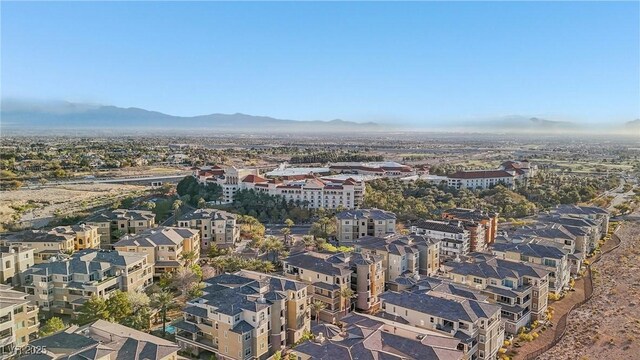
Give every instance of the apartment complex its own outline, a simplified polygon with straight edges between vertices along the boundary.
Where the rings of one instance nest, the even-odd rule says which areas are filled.
[[[195,256],[194,264],[198,259],[200,254],[200,233],[196,230],[184,228],[166,227],[156,227],[158,228],[149,229],[136,235],[126,236],[112,246],[119,252],[136,253],[147,256],[147,263],[153,267],[154,276],[157,277],[166,272],[171,272],[186,265],[186,261],[182,257],[183,253],[193,252]]]
[[[529,178],[534,177],[537,173],[538,168],[536,164],[531,164],[527,159],[519,161],[509,161],[503,162],[498,169],[510,172],[514,172],[518,179],[525,178]]]
[[[153,283],[153,272],[152,266],[147,260],[147,256],[143,254],[91,249],[77,252],[69,257],[60,259],[52,258],[47,262],[38,264],[23,272],[23,282],[28,300],[44,311],[48,311],[54,314],[76,315],[82,305],[93,295],[107,299],[114,291],[119,290],[126,292],[140,292]]]
[[[200,250],[207,251],[213,243],[220,248],[224,248],[233,247],[240,237],[240,226],[236,223],[237,219],[237,215],[222,210],[208,209],[198,209],[184,214],[178,218],[177,222],[180,227],[195,229],[199,231],[201,243]]]
[[[465,343],[468,350],[469,359],[495,359],[504,339],[504,326],[501,322],[501,307],[481,300],[476,300],[453,293],[428,289],[424,290],[416,289],[412,291],[405,291],[401,292],[389,291],[380,296],[384,313],[380,316],[394,319],[399,322],[420,328],[438,331],[456,338]]]
[[[548,290],[553,293],[559,295],[569,284],[571,275],[571,271],[569,259],[569,254],[555,246],[541,244],[534,242],[529,242],[525,243],[497,243],[492,247],[491,252],[499,258],[514,261],[520,261],[536,265],[543,268],[549,272],[548,281]]]
[[[598,207],[588,206],[566,205],[559,205],[555,208],[551,210],[552,214],[575,217],[592,220],[600,227],[600,233],[602,237],[608,233],[610,217],[610,213],[606,210]]]
[[[116,323],[112,323],[104,320],[98,320],[93,323],[82,327],[75,325],[55,334],[35,340],[30,344],[43,350],[43,354],[37,355],[26,355],[17,359],[30,359],[34,358],[55,360],[70,359],[93,359],[97,360],[120,359],[138,359],[175,360],[179,359],[178,352],[181,348],[173,342]]]
[[[307,252],[289,256],[283,260],[284,275],[289,278],[300,280],[312,285],[310,289],[313,300],[318,300],[326,304],[326,308],[320,312],[320,319],[329,322],[333,322],[346,314],[351,309],[351,299],[344,299],[341,295],[341,291],[346,288],[352,289],[356,297],[356,307],[363,311],[373,311],[379,308],[379,295],[385,290],[385,270],[383,266],[383,260],[380,256],[361,254],[324,254],[312,252]]]
[[[8,284],[13,286],[17,286],[21,284],[20,273],[34,265],[34,249],[19,245],[13,245],[11,246],[0,246],[0,283],[4,284]]]
[[[218,359],[265,359],[286,346],[297,342],[310,327],[310,314],[309,305],[311,300],[307,284],[277,276],[272,276],[260,273],[242,271],[235,274],[222,274],[206,280],[207,285],[202,296],[188,302],[184,310],[184,319],[176,324],[176,340],[183,349],[197,355],[204,351],[213,352]]]
[[[369,237],[361,238],[359,242],[355,244],[354,248],[356,252],[364,254],[377,255],[382,257],[383,265],[385,272],[386,282],[391,283],[401,276],[422,274],[427,275],[435,274],[439,266],[439,249],[440,241],[421,235],[410,235],[406,236],[397,236],[389,238]]]
[[[71,253],[77,250],[90,249],[96,249],[100,247],[100,236],[99,238],[97,227],[89,225],[82,224],[70,226],[62,226],[47,230],[28,230],[13,234],[6,237],[0,241],[5,246],[21,246],[34,249],[34,263],[38,264],[48,260],[50,258],[62,253]]]
[[[243,189],[266,193],[270,195],[278,195],[283,197],[288,201],[293,201],[304,207],[314,209],[322,208],[329,209],[336,209],[341,208],[350,209],[359,208],[363,201],[365,188],[364,181],[350,178],[343,179],[329,178],[324,179],[311,174],[303,176],[296,176],[289,180],[267,179],[260,176],[258,170],[239,169],[232,167],[206,172],[198,171],[193,175],[198,177],[198,181],[215,183],[221,186],[223,190],[223,203],[231,203],[237,192]]]
[[[448,220],[458,220],[467,223],[476,223],[481,224],[484,228],[484,244],[489,245],[495,242],[496,237],[498,233],[498,224],[499,214],[495,212],[488,212],[475,209],[455,208],[444,211],[442,215],[443,219]],[[478,243],[482,240],[479,238],[474,241],[474,237],[479,237],[479,232],[472,233],[470,228],[471,247],[471,251],[482,251],[473,243]]]
[[[108,247],[112,243],[117,241],[119,233],[128,234],[137,234],[145,230],[156,226],[155,221],[155,215],[152,211],[138,210],[117,209],[97,214],[87,219],[87,224],[97,227],[103,247]]]
[[[332,358],[337,359],[398,359],[462,360],[468,358],[464,351],[465,345],[455,338],[442,335],[436,332],[416,328],[411,326],[389,322],[379,318],[360,314],[352,313],[343,318],[340,322],[342,327],[332,324],[321,324],[313,327],[315,339],[301,344],[294,348],[293,352],[298,358],[303,360]]]
[[[391,212],[378,209],[355,209],[340,212],[336,214],[337,230],[337,238],[340,243],[346,245],[354,242],[361,237],[370,236],[383,237],[396,232],[396,215]]]
[[[489,301],[501,306],[501,317],[507,332],[516,335],[521,328],[528,325],[531,321],[544,319],[547,306],[547,299],[549,286],[548,279],[549,272],[542,267],[517,261],[502,260],[490,255],[476,253],[465,262],[451,261],[444,264],[444,276],[454,282],[468,286],[475,289],[488,296]]]
[[[470,233],[459,221],[452,221],[446,222],[425,220],[427,221],[419,221],[411,225],[410,230],[412,234],[423,235],[433,239],[440,240],[440,256],[447,258],[454,258],[457,256],[466,255],[470,250]]]
[[[19,291],[12,290],[10,286],[6,285],[0,285],[0,358],[7,358],[18,349],[23,347],[30,343],[37,335],[39,325],[38,314],[38,308],[31,305],[27,299],[27,294]]]

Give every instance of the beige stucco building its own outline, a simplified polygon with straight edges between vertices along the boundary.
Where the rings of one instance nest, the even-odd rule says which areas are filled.
[[[16,290],[12,290],[10,286],[4,285],[0,285],[0,358],[6,358],[16,350],[25,346],[36,337],[39,325],[38,314],[38,308],[31,305],[27,298],[27,294]]]
[[[341,212],[336,215],[337,230],[336,232],[338,240],[341,245],[349,245],[358,241],[357,239],[368,236],[384,237],[388,235],[396,233],[396,215],[391,212],[378,209],[356,209]]]
[[[117,231],[127,234],[137,234],[156,226],[155,219],[155,215],[152,211],[140,210],[117,209],[97,214],[87,219],[86,223],[97,227],[102,243],[105,248],[109,248],[111,244],[119,239],[113,235]]]
[[[23,246],[13,245],[15,246],[0,246],[0,283],[15,286],[20,285],[20,273],[34,265],[34,249]]]
[[[90,249],[80,251],[69,257],[55,259],[35,265],[23,273],[23,283],[29,300],[43,311],[48,311],[54,314],[64,314],[76,316],[81,306],[93,295],[103,298],[107,298],[118,289],[124,292],[140,292],[153,283],[153,269],[145,254]]]
[[[237,215],[224,211],[216,209],[210,209],[199,209],[186,213],[179,217],[177,222],[180,227],[195,229],[199,231],[201,243],[200,250],[207,251],[213,243],[220,248],[224,248],[233,247],[240,237],[240,227],[237,223]]]
[[[190,263],[196,263],[200,255],[200,235],[198,231],[193,229],[170,227],[156,227],[158,228],[148,229],[136,235],[126,235],[119,241],[113,245],[116,250],[122,252],[143,254],[147,256],[147,262],[153,266],[154,272],[154,276],[158,277],[163,273],[173,271],[188,264],[182,255],[191,251],[195,257]]]
[[[300,339],[305,331],[310,330],[310,318],[308,285],[298,281],[254,272],[242,271],[235,274],[222,274],[206,280],[207,286],[204,290],[204,295],[187,303],[184,309],[184,319],[174,325],[177,329],[176,340],[183,349],[197,355],[204,350],[213,352],[218,359],[265,359],[286,346],[294,343]]]

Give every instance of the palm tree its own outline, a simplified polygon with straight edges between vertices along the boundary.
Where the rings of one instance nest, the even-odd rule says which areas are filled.
[[[175,305],[174,300],[174,295],[167,291],[161,291],[161,292],[153,294],[152,299],[152,304],[155,308],[159,309],[161,313],[162,323],[162,336],[165,337],[166,335],[166,330],[167,312]]]
[[[351,299],[354,295],[354,293],[352,289],[348,287],[345,287],[340,290],[340,297],[345,301],[344,303],[344,307],[345,315],[346,315],[349,308]]]
[[[197,256],[195,252],[193,251],[186,251],[188,252],[183,252],[180,256],[183,261],[185,261],[185,266],[188,266],[192,264],[197,258]]]
[[[302,240],[305,246],[308,247],[312,247],[315,243],[313,237],[313,236],[308,235],[304,235],[302,238]]]
[[[172,210],[173,208],[176,224],[177,222],[177,220],[180,214],[180,208],[181,208],[183,204],[182,200],[181,200],[178,199],[174,201],[172,205]]]
[[[260,271],[266,273],[270,273],[274,271],[275,271],[275,265],[271,262],[267,261],[263,261],[260,267]]]
[[[326,308],[326,304],[325,303],[318,300],[316,300],[311,304],[311,308],[315,315],[317,324],[319,321],[319,313]]]
[[[285,227],[281,229],[280,232],[284,237],[284,240],[285,244],[289,244],[288,238],[291,233],[291,229],[287,227]]]

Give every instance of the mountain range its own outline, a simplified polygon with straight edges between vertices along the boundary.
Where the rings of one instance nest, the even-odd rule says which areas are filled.
[[[265,116],[256,116],[239,113],[231,114],[218,113],[188,117],[172,115],[133,107],[125,108],[115,106],[65,102],[29,102],[2,99],[0,122],[2,131],[37,134],[62,133],[72,131],[90,132],[95,129],[112,133],[149,132],[172,132],[179,131],[203,134],[207,132],[238,133],[329,133],[349,131],[367,132],[394,131],[494,132],[507,133],[560,134],[599,133],[632,133],[637,131],[640,137],[640,119],[621,124],[586,125],[567,121],[558,121],[518,115],[479,119],[472,121],[447,121],[442,127],[433,121],[419,125],[345,121],[340,119],[325,121],[306,121],[281,119]]]

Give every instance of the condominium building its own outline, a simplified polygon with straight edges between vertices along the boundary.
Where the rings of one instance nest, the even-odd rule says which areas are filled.
[[[442,215],[443,219],[450,220],[458,220],[468,222],[475,222],[484,225],[484,236],[485,234],[484,243],[487,245],[493,244],[498,233],[498,221],[499,215],[495,212],[489,212],[473,209],[455,208],[453,209],[445,210]],[[474,250],[472,245],[472,251],[481,251],[477,249]],[[473,238],[474,234],[469,234]]]
[[[39,325],[38,314],[38,308],[31,305],[27,299],[27,294],[19,291],[13,290],[7,285],[0,285],[0,358],[9,358],[18,349],[22,348],[31,342],[37,335]]]
[[[551,210],[552,214],[576,217],[593,220],[599,225],[601,236],[605,236],[608,232],[610,217],[610,213],[606,210],[598,207],[590,206],[564,205],[558,205],[557,207]]]
[[[332,358],[337,359],[398,359],[465,360],[469,358],[465,351],[466,345],[455,337],[447,336],[435,331],[431,331],[410,326],[367,315],[352,313],[343,318],[340,322],[341,326],[325,323],[314,326],[312,330],[315,336],[314,340],[307,341],[295,347],[292,351],[299,359],[303,360]]]
[[[571,274],[569,259],[569,254],[555,246],[541,244],[534,242],[528,242],[526,243],[497,243],[492,247],[491,252],[499,258],[514,261],[521,261],[539,266],[543,268],[549,272],[548,281],[548,287],[550,293],[559,294],[569,286]]]
[[[26,360],[35,358],[42,359],[60,360],[67,359],[94,359],[98,360],[117,359],[137,359],[176,360],[182,358],[178,354],[180,347],[175,343],[129,327],[103,320],[98,320],[88,325],[82,326],[73,325],[63,331],[33,341],[31,345],[42,350],[42,354],[36,355],[27,355],[17,358]]]
[[[260,176],[257,169],[239,169],[231,167],[203,174],[199,170],[195,175],[199,181],[219,184],[223,190],[222,203],[231,203],[239,190],[253,190],[271,195],[284,197],[286,201],[291,201],[297,203],[306,208],[315,209],[323,208],[328,209],[336,209],[341,208],[350,209],[359,208],[363,201],[365,188],[364,181],[350,178],[342,179],[328,178],[324,179],[311,174],[283,181],[276,179],[267,179]]]
[[[396,215],[391,212],[378,209],[355,209],[340,212],[336,214],[337,230],[337,238],[340,243],[346,245],[354,242],[361,237],[370,236],[383,237],[396,232]]]
[[[456,221],[443,222],[439,221],[419,221],[411,225],[411,234],[424,235],[430,238],[440,240],[440,256],[447,258],[453,258],[457,256],[466,255],[470,250],[470,233],[460,222]]]
[[[71,253],[77,250],[88,249],[96,249],[100,247],[100,238],[98,234],[97,227],[89,225],[81,224],[82,225],[64,226],[56,227],[49,230],[28,230],[13,234],[0,241],[5,246],[22,246],[34,249],[34,263],[37,264],[46,261],[51,257],[56,256],[61,253]]]
[[[200,250],[207,251],[213,243],[220,248],[226,248],[233,247],[240,237],[240,227],[237,223],[237,215],[222,210],[208,209],[198,209],[184,214],[179,217],[177,222],[178,226],[187,228],[196,229],[200,232],[200,237],[201,243]]]
[[[583,259],[587,257],[587,244],[585,240],[586,236],[575,236],[569,229],[559,224],[547,223],[545,224],[535,224],[530,226],[526,226],[516,230],[513,234],[515,239],[522,239],[522,241],[539,241],[543,240],[547,243],[551,244],[571,254],[574,254]]]
[[[561,225],[575,236],[576,236],[576,247],[582,249],[588,253],[595,250],[599,241],[603,235],[601,232],[601,228],[597,221],[587,218],[553,215],[555,216],[539,216],[538,221],[542,223],[552,223]]]
[[[154,213],[150,211],[140,210],[117,209],[97,214],[87,219],[86,223],[97,227],[102,244],[106,249],[112,243],[117,241],[122,234],[137,234],[143,231],[156,226]]]
[[[414,290],[400,292],[388,291],[381,295],[382,305],[384,316],[395,319],[400,322],[416,327],[438,331],[455,337],[467,345],[470,359],[495,359],[499,349],[503,344],[504,338],[504,326],[501,322],[501,307],[484,301],[479,301],[449,293],[444,293],[428,290],[424,291]]]
[[[329,322],[333,322],[343,316],[351,309],[352,299],[343,299],[340,292],[346,288],[351,288],[356,296],[356,307],[363,311],[373,311],[379,307],[379,294],[383,292],[385,287],[385,271],[382,258],[378,256],[372,256],[361,254],[324,254],[312,252],[308,252],[290,256],[283,260],[284,275],[289,278],[300,280],[312,285],[311,292],[313,299],[325,303],[326,307],[320,313],[320,319]]]
[[[367,237],[361,238],[359,242],[354,245],[355,251],[364,254],[369,254],[382,256],[385,273],[386,282],[390,285],[399,277],[407,275],[431,275],[436,273],[440,264],[439,248],[440,244],[440,240],[435,239],[422,235],[418,235],[412,234],[412,235],[389,237],[391,238]]]
[[[20,286],[20,273],[34,265],[34,249],[19,245],[13,245],[11,246],[0,246],[0,283],[15,286]]]
[[[153,283],[153,272],[152,266],[147,260],[147,256],[143,254],[90,249],[77,252],[69,257],[60,259],[52,258],[47,262],[36,264],[23,273],[23,281],[28,300],[44,311],[49,311],[54,314],[77,315],[80,308],[91,296],[95,295],[102,298],[108,298],[114,291],[119,290],[126,292],[140,292]]]
[[[281,277],[252,272],[242,271],[235,274],[222,274],[206,280],[207,285],[202,296],[188,302],[184,310],[184,319],[176,324],[176,340],[183,349],[197,356],[205,350],[214,353],[218,359],[265,359],[286,346],[297,342],[310,327],[309,292],[307,284]]]
[[[192,252],[195,256],[191,263],[196,263],[200,255],[200,235],[198,231],[193,229],[169,227],[159,227],[144,231],[136,235],[126,235],[119,241],[113,245],[115,250],[122,252],[143,254],[147,256],[147,263],[152,265],[155,278],[166,272],[170,272],[188,265],[182,255],[186,253]]]
[[[496,258],[492,255],[476,253],[465,261],[451,261],[444,264],[444,276],[456,283],[463,284],[475,289],[488,296],[490,302],[501,306],[501,319],[505,324],[505,328],[508,333],[515,334],[523,327],[528,325],[531,321],[544,319],[547,306],[547,298],[549,286],[548,279],[549,272],[545,269],[536,265],[524,263],[519,261],[511,261]]]
[[[447,185],[452,188],[459,189],[488,189],[497,185],[502,185],[508,188],[514,188],[516,176],[514,171],[496,170],[474,170],[472,171],[460,171],[448,176]]]

